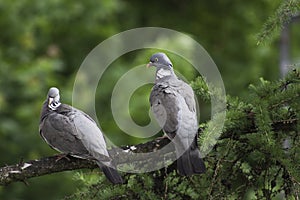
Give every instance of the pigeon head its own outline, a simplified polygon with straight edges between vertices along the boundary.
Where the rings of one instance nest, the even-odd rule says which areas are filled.
[[[162,53],[157,53],[153,55],[152,55],[150,59],[150,61],[147,66],[149,67],[152,66],[158,67],[156,68],[163,67],[172,68],[173,65],[172,64],[170,60],[167,56],[166,54]]]
[[[153,55],[152,55],[150,59],[150,61],[147,65],[148,67],[152,66],[156,67],[156,80],[160,80],[162,78],[169,76],[176,76],[173,70],[173,66],[170,60],[167,56],[166,54],[162,53],[157,53]]]
[[[55,110],[61,105],[60,100],[59,89],[55,87],[51,87],[48,92],[48,99],[47,97],[48,102],[48,106],[51,110]]]

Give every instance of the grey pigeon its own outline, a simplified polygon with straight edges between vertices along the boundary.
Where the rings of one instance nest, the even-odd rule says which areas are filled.
[[[203,173],[206,171],[205,166],[200,154],[197,143],[198,122],[196,112],[196,107],[193,90],[187,83],[177,78],[173,70],[173,66],[169,58],[163,53],[155,53],[150,59],[148,66],[152,66],[156,67],[156,73],[155,84],[151,92],[150,97],[151,109],[158,122],[167,136],[174,142],[177,156],[177,168],[180,175],[187,176]]]
[[[49,89],[46,101],[44,103],[41,112],[39,131],[43,139],[54,149],[64,154],[79,158],[95,160],[106,176],[108,180],[115,184],[119,184],[123,182],[122,178],[116,170],[106,148],[106,143],[102,134],[102,133],[92,118],[83,112],[68,105],[60,103],[59,89],[53,87]]]

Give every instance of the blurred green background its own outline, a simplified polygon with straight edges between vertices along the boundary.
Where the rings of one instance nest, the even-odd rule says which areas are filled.
[[[21,160],[35,159],[55,154],[40,137],[38,131],[40,109],[50,86],[56,86],[60,88],[63,103],[72,104],[72,92],[74,81],[77,71],[87,54],[98,44],[113,35],[129,29],[148,26],[163,27],[186,33],[199,42],[208,52],[219,68],[228,94],[244,98],[247,92],[247,88],[250,83],[257,82],[260,76],[272,81],[279,78],[279,56],[278,37],[268,43],[257,46],[256,34],[260,31],[263,24],[282,2],[278,0],[254,0],[250,1],[228,0],[200,1],[194,0],[188,1],[172,0],[168,1],[112,0],[95,1],[91,0],[82,1],[58,0],[39,1],[35,0],[14,0],[10,1],[0,0],[0,159],[0,165],[3,166],[17,163]],[[109,138],[117,144],[122,145],[139,143],[145,140],[126,136],[115,124],[110,109],[110,99],[114,85],[122,75],[132,67],[147,63],[153,50],[130,52],[114,62],[108,69],[99,83],[102,92],[97,92],[96,100],[97,104],[97,113],[101,113],[100,125]],[[72,179],[74,172],[65,172],[28,180],[28,187],[23,183],[14,183],[6,187],[0,187],[0,199],[58,199],[71,194],[76,191],[77,183]],[[130,103],[130,111],[133,118],[139,125],[146,125],[149,121],[148,112],[149,108],[148,97],[152,85],[146,85],[135,92]],[[175,68],[190,82],[197,76],[191,67],[180,68],[179,66],[188,64],[170,55]],[[299,32],[299,26],[293,26],[290,33],[293,40],[291,52],[293,63],[299,58],[299,38],[295,38]],[[200,117],[202,121],[209,118],[209,111],[204,107],[204,115]],[[165,45],[176,45],[176,41],[166,41]]]

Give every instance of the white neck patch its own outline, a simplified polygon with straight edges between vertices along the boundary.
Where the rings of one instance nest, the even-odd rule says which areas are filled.
[[[171,70],[166,70],[162,68],[158,70],[156,74],[156,79],[158,79],[163,78],[163,77],[172,75],[172,74]]]
[[[52,110],[56,110],[61,104],[60,102],[55,102],[53,101],[52,103],[47,106]]]
[[[51,102],[49,102],[48,106],[51,110],[55,110],[61,105],[60,100],[60,98],[59,93],[57,96],[53,98]],[[51,98],[50,97],[48,101],[50,101]]]

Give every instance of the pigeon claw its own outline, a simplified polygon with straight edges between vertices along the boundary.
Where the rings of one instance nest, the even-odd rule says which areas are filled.
[[[57,162],[62,159],[68,159],[66,160],[70,161],[70,158],[68,158],[68,154],[60,154],[56,155],[57,157],[58,158],[54,161]]]

